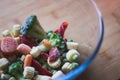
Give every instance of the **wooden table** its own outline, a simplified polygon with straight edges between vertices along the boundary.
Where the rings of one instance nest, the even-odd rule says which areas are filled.
[[[120,37],[120,0],[95,0],[99,6],[101,11],[102,11],[105,25],[105,35],[104,40],[101,51],[100,52],[96,59],[86,71],[84,74],[85,74],[88,80],[116,80],[120,79],[120,43],[119,45]]]
[[[81,80],[116,80],[120,79],[120,0],[95,0],[99,7],[103,15],[105,26],[105,35],[103,44],[101,49],[100,52],[97,57],[94,61],[84,73],[80,76],[81,78]],[[18,24],[22,24],[26,18],[27,17],[33,13],[37,14],[41,23],[41,25],[50,27],[51,26],[57,25],[58,26],[62,20],[60,19],[59,18],[65,15],[61,13],[61,14],[56,11],[63,8],[67,5],[67,4],[63,2],[63,0],[55,0],[57,1],[51,0],[23,0],[11,0],[13,1],[7,0],[1,0],[0,3],[0,31],[1,31],[6,28],[11,28],[12,25],[17,23]],[[66,0],[64,1],[71,3],[75,2],[77,6],[77,3],[84,4],[86,3],[82,3],[82,0]],[[50,24],[51,22],[55,22],[54,24]],[[74,23],[76,21],[69,21]],[[87,8],[88,6],[89,5],[84,6]],[[52,9],[54,11],[49,11]],[[59,6],[57,5],[61,6],[62,7],[57,7]],[[70,15],[65,14],[68,16]],[[45,27],[46,29],[48,28],[46,27]],[[58,3],[58,5],[57,4],[55,3]],[[68,6],[71,7],[73,6]],[[56,21],[57,20],[59,21]]]

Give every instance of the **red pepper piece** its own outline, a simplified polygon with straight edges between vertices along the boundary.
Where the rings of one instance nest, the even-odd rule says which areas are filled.
[[[32,65],[36,70],[40,72],[40,74],[45,75],[52,76],[52,73],[46,69],[42,67],[40,63],[34,59],[32,61]]]
[[[32,49],[33,46],[37,46],[38,43],[37,42],[34,38],[29,38],[25,36],[21,35],[23,36],[20,36],[21,43],[23,43],[31,47]]]
[[[42,53],[41,52],[40,57],[42,57],[47,60],[49,55],[46,53]]]
[[[58,33],[59,34],[63,37],[64,37],[64,33],[68,25],[68,23],[67,22],[63,22],[60,26],[58,30],[57,28],[54,32],[54,33]]]
[[[48,58],[50,62],[54,62],[55,61],[59,58],[60,54],[59,50],[56,48],[52,48],[49,53],[49,57]]]

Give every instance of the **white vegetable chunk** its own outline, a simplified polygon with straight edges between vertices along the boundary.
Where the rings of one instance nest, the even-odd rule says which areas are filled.
[[[35,76],[34,80],[52,80],[51,77],[44,75],[39,75]]]
[[[78,46],[79,44],[75,42],[66,42],[68,50],[69,49],[78,49]]]
[[[66,57],[68,61],[72,62],[78,59],[80,55],[80,54],[77,50],[73,49],[70,50],[66,53]]]
[[[59,57],[57,60],[53,62],[49,62],[49,58],[47,61],[48,65],[53,68],[57,68],[61,65],[61,61]]]
[[[63,72],[59,70],[59,71],[56,72],[52,77],[52,79],[55,79],[61,76],[64,76],[64,73]]]
[[[33,47],[31,51],[30,50],[30,54],[34,57],[38,57],[40,54],[41,50],[37,47]]]
[[[25,67],[23,73],[24,78],[30,79],[33,78],[35,71],[34,67]]]

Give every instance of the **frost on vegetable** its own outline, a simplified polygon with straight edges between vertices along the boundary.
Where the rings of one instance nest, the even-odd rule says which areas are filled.
[[[28,45],[24,44],[20,44],[19,46],[18,44],[17,51],[18,51],[24,54],[26,54],[30,53],[31,49]]]
[[[46,39],[46,33],[39,23],[37,19],[36,15],[31,15],[31,16],[27,18],[25,22],[22,26],[21,30],[20,31],[21,34],[25,36],[34,38],[40,40],[44,39],[45,37]]]

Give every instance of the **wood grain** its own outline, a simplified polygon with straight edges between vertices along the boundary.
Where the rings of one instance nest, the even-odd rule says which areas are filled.
[[[91,8],[88,0],[42,0],[23,0],[11,0],[13,1],[7,0],[1,0],[0,5],[0,32],[4,30],[5,29],[9,29],[15,24],[23,24],[26,18],[32,14],[36,14],[42,26],[44,26],[44,28],[46,31],[50,29],[55,29],[57,25],[58,26],[59,26],[61,22],[65,20],[69,22],[70,24],[70,29],[66,33],[66,34],[69,33],[71,34],[65,36],[69,37],[74,34],[72,33],[76,34],[80,32],[81,34],[80,33],[81,42],[86,42],[90,44],[90,45],[94,45],[96,44],[96,40],[95,42],[94,37],[97,37],[97,33],[95,34],[93,33],[97,32],[96,26],[98,26],[98,24],[94,24],[97,20],[94,13],[92,15],[91,13],[93,10],[93,8]],[[105,26],[105,32],[104,41],[101,49],[97,57],[84,73],[77,78],[77,80],[116,80],[120,79],[120,0],[95,0],[99,7],[103,15]],[[76,41],[79,40],[78,37],[74,36],[73,37]],[[88,26],[92,26],[91,30],[90,28],[89,30]],[[84,36],[82,35],[87,34],[89,35]],[[86,56],[88,56],[87,53]],[[83,29],[78,29],[81,28]]]
[[[120,4],[119,6],[120,2],[119,0],[95,0],[99,6],[102,12],[104,20],[105,26],[105,35],[104,40],[101,51],[100,52],[96,59],[86,71],[82,76],[84,78],[81,80],[85,80],[86,78],[85,77],[89,77],[86,79],[92,80],[116,80],[120,79],[120,67],[119,69],[120,63],[120,43],[119,45],[120,37]],[[85,74],[86,76],[84,77]]]

